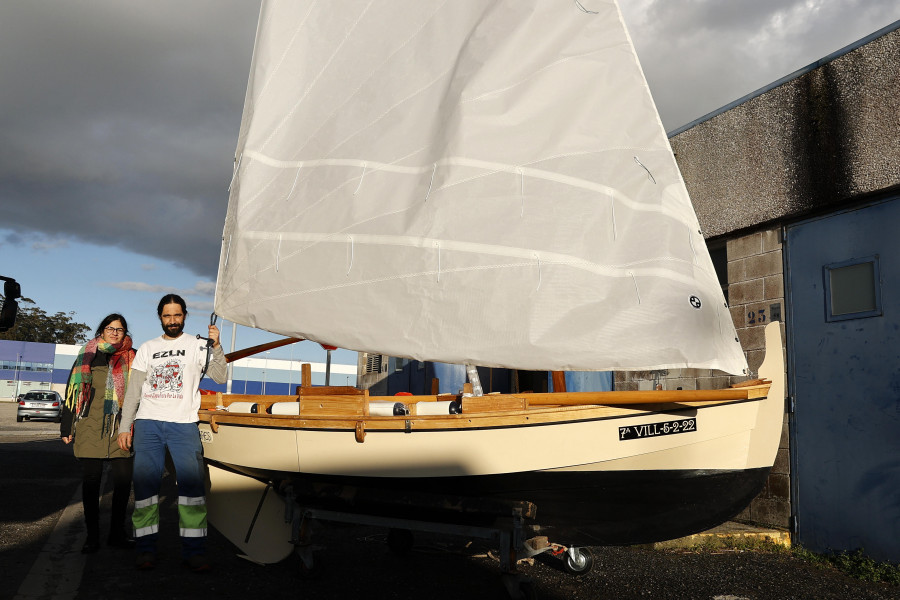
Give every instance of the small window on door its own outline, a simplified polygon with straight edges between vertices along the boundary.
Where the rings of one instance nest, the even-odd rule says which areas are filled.
[[[878,256],[873,256],[824,266],[826,309],[826,322],[837,321],[878,316],[882,315]]]

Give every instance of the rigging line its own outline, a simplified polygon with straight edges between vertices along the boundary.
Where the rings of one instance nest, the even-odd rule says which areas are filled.
[[[599,14],[598,11],[594,11],[586,9],[581,3],[579,0],[574,0],[575,3],[580,10],[587,14]]]
[[[638,283],[637,285],[636,279],[633,272],[629,271],[628,273],[631,275],[635,288],[636,296],[637,294],[638,303],[641,304],[641,300],[639,292]]]
[[[552,69],[561,64],[571,61],[589,57],[592,55],[603,53],[617,47],[626,47],[628,42],[620,41],[598,49],[578,54],[572,54],[529,72],[519,79],[501,88],[497,88],[473,97],[465,98],[460,99],[460,103],[476,102],[489,97],[505,93],[529,81],[545,71]]]
[[[379,64],[369,69],[369,75],[360,81],[358,86],[344,95],[344,101],[333,106],[332,112],[322,118],[318,127],[309,133],[304,141],[298,147],[297,153],[302,153],[323,128],[331,122],[335,115],[343,114],[345,105],[355,98],[360,91],[364,87],[388,64],[402,51],[406,49],[444,8],[448,2],[444,2],[434,10],[434,12],[424,19],[418,29],[410,34],[408,38],[400,45]]]
[[[327,151],[326,155],[332,155],[355,137],[379,123],[394,111],[398,109],[409,101],[422,93],[426,90],[442,82],[442,77],[447,74],[453,71],[452,67],[440,73],[430,81],[421,86],[396,102],[391,106],[387,108],[379,115],[378,115],[339,142],[335,144]]]
[[[223,266],[223,271],[226,267],[227,268],[229,256],[230,256],[230,251],[233,234],[229,235],[227,249],[226,248],[225,258]]]
[[[436,161],[434,164],[430,182],[428,190],[425,197],[424,201],[427,202],[428,199],[432,190],[435,175],[437,166],[437,165]]]
[[[436,274],[437,278],[437,282],[440,282],[441,268],[441,247],[439,242],[435,241],[433,245],[437,250],[437,270]]]
[[[720,314],[720,309],[717,305],[716,315],[719,327],[720,337],[724,337],[723,327],[722,322],[722,318]],[[727,310],[727,301],[723,305]],[[731,318],[730,315],[729,313],[729,318]]]
[[[520,179],[520,189],[521,207],[521,211],[520,216],[524,217],[525,200],[524,183],[524,173],[521,167],[517,167],[517,171],[519,175]]]
[[[277,248],[276,246],[275,265],[275,269],[277,273],[279,270],[279,261],[280,249],[282,241],[282,234],[279,234]]]
[[[361,11],[353,24],[348,27],[343,38],[333,49],[332,53],[324,63],[318,73],[309,82],[300,98],[280,121],[277,126],[273,128],[269,135],[259,146],[261,149],[265,149],[292,117],[297,110],[317,85],[319,80],[334,60],[355,31],[365,15],[371,7],[373,3],[371,0],[366,7]],[[293,36],[296,37],[299,32],[299,27]],[[308,17],[304,17],[304,23],[300,24],[301,29],[307,18]]]
[[[539,280],[538,279],[538,284],[535,290],[536,291],[540,290],[542,282],[542,266],[540,256],[536,253],[532,256],[537,260]]]
[[[298,37],[304,34],[303,30],[307,21],[315,8],[315,4],[311,4],[307,12],[297,25],[295,30],[284,50],[274,67],[270,66],[267,70],[269,75],[263,83],[255,97],[258,101],[263,98],[271,82],[276,80],[283,64],[289,55],[290,51]],[[263,32],[268,30],[271,22],[275,20],[274,11],[270,10],[266,12],[266,19],[265,23],[260,23],[257,32],[257,39],[262,39]]]
[[[348,236],[350,244],[349,252],[350,254],[349,259],[349,263],[346,275],[349,276],[350,271],[352,267],[354,256],[354,240],[352,236]]]
[[[233,185],[238,173],[243,156],[242,152],[235,164],[232,178],[228,186],[227,191],[231,191]]]
[[[610,195],[611,212],[612,224],[614,237],[614,241],[617,240],[617,229],[615,215],[615,197]]]
[[[697,255],[694,247],[693,240],[693,236],[692,231],[689,226],[688,230],[690,246],[694,258],[693,262],[696,263],[697,261]]]
[[[648,168],[639,160],[637,156],[634,156],[634,161],[646,171],[650,180],[655,184],[657,183],[654,177]]]
[[[285,199],[285,200],[289,200],[289,199],[293,192],[297,182],[299,178],[300,173],[303,167],[302,161],[297,167],[297,172],[294,179],[291,187]]]
[[[367,168],[367,162],[364,162],[362,166],[363,166],[363,170],[357,187],[353,194],[355,197],[359,191],[361,187]]]

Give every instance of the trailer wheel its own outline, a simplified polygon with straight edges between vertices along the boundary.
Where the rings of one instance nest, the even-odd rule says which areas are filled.
[[[593,563],[593,556],[589,549],[585,548],[573,548],[566,552],[564,560],[564,565],[565,569],[568,573],[578,575],[587,573],[592,569]]]

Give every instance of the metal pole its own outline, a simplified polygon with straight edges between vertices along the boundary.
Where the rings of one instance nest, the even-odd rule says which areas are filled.
[[[465,364],[466,370],[469,381],[472,385],[473,391],[473,396],[482,396],[483,392],[476,366],[471,364]]]
[[[292,381],[293,359],[293,350],[294,344],[291,344],[290,359],[288,370],[289,370],[288,395],[292,394],[291,387]]]
[[[232,394],[233,376],[233,371],[234,367],[233,363],[228,363],[228,373],[226,387],[226,394]],[[231,344],[230,348],[230,352],[234,352],[235,348],[236,328],[236,323],[232,322]]]
[[[332,354],[332,350],[328,349],[327,352],[326,361],[325,384],[326,386],[330,385],[331,358]]]
[[[267,350],[265,359],[263,375],[262,390],[262,395],[266,395],[266,382],[267,368],[269,353]]]

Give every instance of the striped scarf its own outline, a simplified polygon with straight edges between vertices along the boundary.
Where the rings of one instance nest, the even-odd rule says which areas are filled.
[[[90,341],[81,349],[74,363],[68,384],[65,402],[67,408],[74,413],[77,421],[88,412],[93,399],[93,393],[91,365],[98,351],[110,355],[108,362],[109,366],[103,403],[103,432],[109,429],[111,436],[114,430],[112,426],[120,412],[135,352],[132,348],[132,339],[126,335],[120,344],[114,345],[104,341],[99,337]]]

